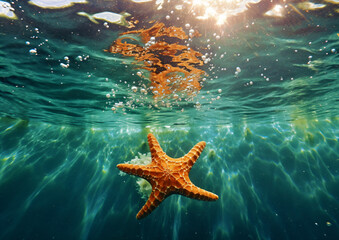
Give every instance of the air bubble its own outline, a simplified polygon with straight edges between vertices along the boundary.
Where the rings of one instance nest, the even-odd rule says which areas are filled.
[[[37,55],[37,50],[35,47],[34,49],[30,49],[29,52],[31,55]]]
[[[132,86],[132,88],[131,88],[133,92],[137,92],[137,87],[136,86]]]
[[[115,107],[119,108],[123,108],[124,106],[123,102],[117,102],[119,103],[115,103]]]
[[[60,63],[60,66],[65,69],[69,67],[69,64]]]

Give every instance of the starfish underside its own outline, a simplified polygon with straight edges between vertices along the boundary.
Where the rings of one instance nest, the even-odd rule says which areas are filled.
[[[118,164],[117,166],[121,171],[144,178],[152,185],[152,191],[147,201],[135,218],[140,219],[148,215],[167,197],[172,194],[179,194],[191,198],[207,201],[213,201],[218,199],[217,195],[197,187],[189,180],[189,172],[205,147],[206,143],[202,141],[197,144],[183,157],[175,159],[168,156],[166,154],[161,148],[154,135],[150,133],[148,136],[148,141],[152,157],[152,161],[149,165]]]

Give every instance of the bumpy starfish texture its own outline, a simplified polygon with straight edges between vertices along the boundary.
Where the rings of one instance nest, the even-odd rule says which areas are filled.
[[[213,201],[218,199],[217,195],[197,187],[189,180],[189,172],[205,147],[206,143],[202,141],[197,144],[183,157],[175,159],[168,156],[166,154],[161,148],[156,138],[150,133],[148,136],[148,141],[151,153],[152,160],[150,164],[146,165],[122,164],[118,164],[117,166],[121,171],[144,178],[152,185],[152,191],[146,203],[138,213],[136,217],[138,219],[145,217],[151,213],[165,198],[172,194],[179,194],[190,198],[207,201]]]

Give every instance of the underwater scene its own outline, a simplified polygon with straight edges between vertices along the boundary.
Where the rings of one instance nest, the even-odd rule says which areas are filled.
[[[1,0],[0,5],[0,240],[95,239],[202,239],[273,239],[338,240],[339,233],[339,0]]]

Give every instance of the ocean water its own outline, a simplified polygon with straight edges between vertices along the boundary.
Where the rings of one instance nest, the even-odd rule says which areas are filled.
[[[339,239],[339,70],[339,11],[338,1],[291,2],[241,1],[107,1],[100,0],[81,1],[0,1],[0,239],[80,239]],[[166,26],[182,27],[187,35],[192,28],[202,36],[180,42],[203,54],[207,60],[200,68],[207,74],[200,79],[201,89],[193,94],[177,92],[178,96],[165,96],[156,99],[151,87],[154,81],[134,58],[104,51],[125,31],[150,28],[156,22],[163,22]],[[207,145],[190,172],[190,178],[194,184],[220,196],[216,202],[206,202],[175,195],[170,196],[146,218],[137,221],[135,217],[149,196],[137,177],[122,174],[115,165],[139,158],[149,158],[147,133],[153,133],[168,156],[178,158],[184,155],[198,142],[205,141]],[[105,20],[77,14],[81,11],[90,14],[105,12],[131,14],[126,19],[131,25],[113,23],[112,14],[105,14]],[[274,16],[265,13],[273,8]]]

